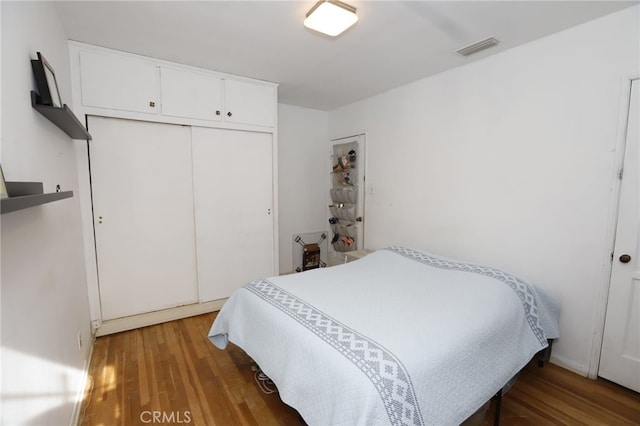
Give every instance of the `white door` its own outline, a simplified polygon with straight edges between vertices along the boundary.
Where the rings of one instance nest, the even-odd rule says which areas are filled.
[[[330,216],[329,220],[331,229],[329,243],[328,263],[330,266],[346,262],[345,253],[351,251],[364,249],[364,234],[365,156],[365,135],[356,136],[332,140],[330,144],[331,167],[330,176]]]
[[[204,302],[229,297],[233,291],[250,281],[274,275],[273,155],[272,135],[265,133],[194,127],[192,131],[193,157],[193,179],[196,233],[198,284],[200,301]]]
[[[621,182],[619,212],[611,278],[599,372],[600,376],[636,391],[640,393],[640,135],[639,131],[640,103],[640,80],[634,80],[632,84],[630,108],[629,109],[623,177]]]
[[[106,320],[197,302],[197,295],[190,132],[188,127],[173,125],[97,117],[89,117],[89,128],[94,140],[90,141],[90,160],[96,246],[102,318]]]

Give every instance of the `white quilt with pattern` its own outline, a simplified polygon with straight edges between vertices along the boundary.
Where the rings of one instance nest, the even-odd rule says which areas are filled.
[[[530,285],[519,279],[496,269],[444,258],[402,247],[389,247],[347,264],[251,282],[234,293],[224,306],[211,327],[209,339],[222,350],[229,341],[241,347],[277,385],[282,400],[296,409],[309,425],[457,425],[471,415],[497,392],[539,351],[547,346],[547,339],[558,337],[557,307]]]

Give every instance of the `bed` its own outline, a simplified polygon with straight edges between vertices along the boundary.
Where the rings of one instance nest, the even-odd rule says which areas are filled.
[[[211,327],[209,338],[214,345],[223,350],[230,341],[242,348],[276,384],[283,402],[295,408],[309,425],[459,425],[499,392],[536,354],[547,347],[549,339],[558,338],[558,305],[538,289],[518,278],[496,269],[443,257],[404,247],[389,247],[374,252],[359,260],[342,265],[254,281],[237,290],[224,305]]]

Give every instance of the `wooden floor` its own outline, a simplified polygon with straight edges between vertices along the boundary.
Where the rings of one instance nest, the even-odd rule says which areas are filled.
[[[90,370],[91,379],[83,405],[80,421],[82,425],[147,425],[151,424],[232,425],[304,425],[303,421],[294,410],[281,402],[277,394],[266,395],[260,391],[254,380],[251,359],[238,347],[231,345],[224,351],[216,348],[208,341],[207,334],[216,314],[212,313],[103,337],[96,339]],[[500,425],[640,425],[640,395],[604,380],[590,380],[550,364],[541,369],[532,364],[524,370],[515,384],[503,398]],[[493,404],[479,424],[493,425]]]

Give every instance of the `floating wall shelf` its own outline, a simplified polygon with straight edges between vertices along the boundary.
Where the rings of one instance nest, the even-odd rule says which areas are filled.
[[[92,138],[86,129],[65,103],[62,107],[49,106],[41,104],[39,95],[35,92],[31,90],[31,99],[32,107],[43,115],[61,129],[73,139],[82,139],[91,140]]]
[[[7,191],[10,197],[0,201],[0,210],[1,214],[8,213],[63,199],[73,197],[73,191],[67,191],[51,193],[43,193],[43,184],[40,182],[6,182]]]

